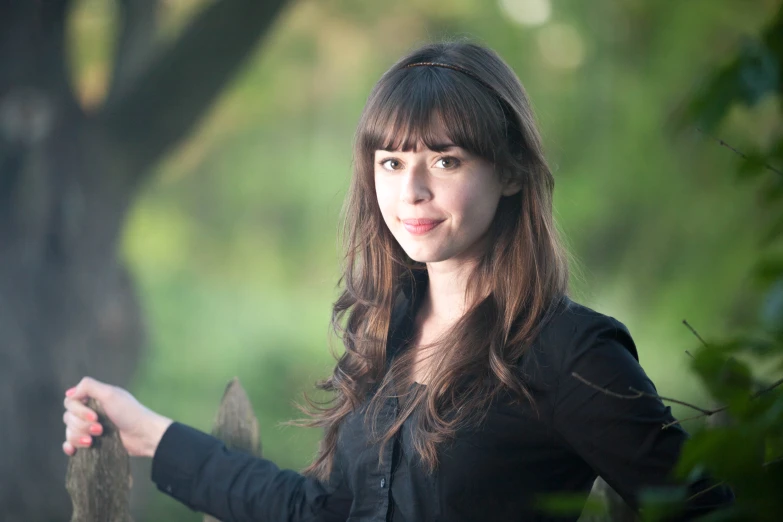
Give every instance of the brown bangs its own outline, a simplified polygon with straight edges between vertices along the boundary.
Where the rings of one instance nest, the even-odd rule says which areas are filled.
[[[388,79],[380,84],[379,90],[371,95],[366,111],[358,129],[357,135],[363,154],[372,155],[375,150],[404,151],[416,150],[420,143],[434,151],[442,149],[446,140],[493,163],[496,163],[497,144],[506,138],[506,114],[498,97],[477,81],[458,71],[428,66],[412,68],[402,68],[390,71]]]

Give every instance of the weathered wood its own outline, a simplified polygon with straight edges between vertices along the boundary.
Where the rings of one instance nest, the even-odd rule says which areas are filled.
[[[93,446],[88,449],[79,449],[74,456],[70,458],[66,479],[66,488],[71,497],[73,508],[71,522],[132,522],[129,504],[131,481],[129,456],[114,425],[109,421],[96,401],[90,399],[87,405],[98,413],[100,422],[104,429],[102,437],[93,437]]]
[[[228,384],[219,408],[213,428],[212,434],[222,440],[228,448],[244,451],[257,456],[261,456],[261,447],[258,422],[247,394],[239,382],[238,378],[234,377]],[[205,515],[204,522],[220,522],[213,517]]]

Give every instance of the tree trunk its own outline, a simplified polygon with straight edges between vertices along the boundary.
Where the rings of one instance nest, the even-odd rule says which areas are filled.
[[[150,28],[138,25],[154,23],[154,16],[129,8],[134,2],[124,1],[122,33],[118,38],[117,58],[129,60],[114,66],[116,77],[106,105],[88,114],[77,104],[69,86],[63,36],[69,0],[16,1],[0,0],[0,342],[2,358],[0,365],[0,436],[4,446],[0,456],[0,511],[4,522],[68,521],[72,507],[64,486],[67,458],[60,449],[64,434],[62,420],[64,391],[86,374],[124,387],[129,384],[144,344],[143,320],[130,275],[116,251],[126,214],[149,169],[193,128],[275,18],[284,1],[224,0],[207,7],[173,45],[147,58],[139,53],[149,46]],[[153,9],[155,0],[142,2]]]
[[[59,446],[63,439],[62,404],[64,390],[85,374],[126,387],[135,368],[144,335],[138,305],[129,276],[116,254],[116,244],[130,195],[120,187],[115,176],[123,168],[114,144],[106,142],[84,119],[52,114],[52,127],[41,141],[14,149],[13,168],[3,168],[3,203],[0,209],[0,338],[5,356],[0,407],[5,421],[1,428],[5,449],[0,503],[6,520],[59,520],[68,504],[63,487],[66,460]],[[44,109],[46,95],[42,93],[34,102],[40,110],[56,112],[57,104]]]

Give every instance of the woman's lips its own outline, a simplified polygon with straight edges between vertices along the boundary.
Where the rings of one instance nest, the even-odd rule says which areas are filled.
[[[401,220],[405,229],[410,233],[416,235],[424,234],[430,231],[439,225],[444,220],[426,219],[408,219],[404,220]]]

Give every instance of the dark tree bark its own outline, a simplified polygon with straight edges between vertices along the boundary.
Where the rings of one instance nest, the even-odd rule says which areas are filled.
[[[125,387],[129,383],[145,339],[143,320],[130,275],[117,253],[118,240],[130,205],[153,165],[188,135],[269,28],[285,0],[219,0],[203,10],[177,40],[163,50],[155,44],[156,0],[120,0],[121,21],[110,92],[103,106],[88,112],[79,107],[70,85],[64,46],[64,34],[70,0],[0,0],[0,345],[0,405],[2,450],[0,454],[0,513],[5,522],[27,522],[69,520],[71,507],[64,485],[67,457],[61,452],[63,391],[87,374]]]

